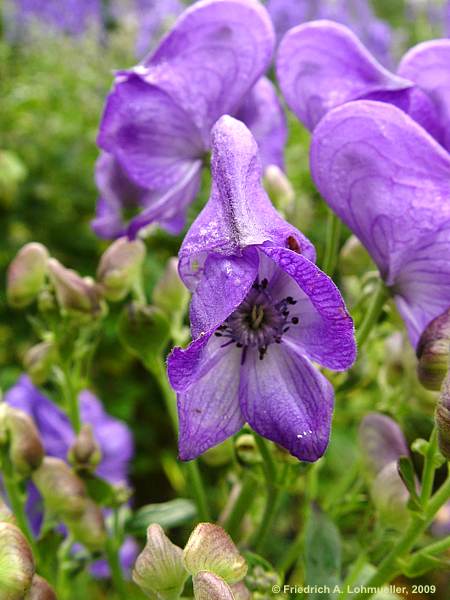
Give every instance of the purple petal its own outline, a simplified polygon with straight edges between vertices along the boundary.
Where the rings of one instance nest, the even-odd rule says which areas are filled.
[[[331,109],[346,102],[379,92],[391,92],[409,89],[413,83],[391,73],[378,63],[349,29],[342,25],[329,21],[317,21],[299,26],[291,30],[281,42],[277,59],[277,73],[280,86],[288,105],[307,128],[313,130],[322,117]]]
[[[442,39],[421,43],[410,50],[403,58],[399,66],[398,74],[413,81],[433,100],[438,112],[445,134],[443,145],[450,151],[450,40]]]
[[[288,135],[286,118],[275,88],[271,81],[263,76],[254,86],[237,113],[236,118],[244,122],[250,130],[257,141],[263,167],[274,164],[284,170],[284,149]]]
[[[240,256],[247,246],[269,242],[279,246],[294,247],[311,260],[315,260],[315,251],[310,242],[296,229],[284,221],[273,207],[261,183],[262,172],[256,142],[244,124],[228,116],[224,116],[216,124],[212,133],[212,190],[210,199],[187,233],[180,251],[180,273],[189,289],[194,290],[207,253],[212,252],[226,256]]]
[[[239,388],[239,397],[242,411],[246,420],[257,433],[281,445],[300,460],[312,462],[321,457],[326,449],[329,439],[333,406],[333,387],[311,364],[307,358],[297,353],[293,347],[272,344],[268,350],[263,360],[259,360],[256,352],[249,353],[241,371],[241,380]]]
[[[239,374],[241,353],[233,343],[223,348],[223,338],[214,337],[212,333],[199,337],[186,349],[175,348],[168,359],[168,372],[170,383],[177,392],[179,421],[179,455],[181,460],[190,460],[223,441],[241,429],[244,423],[238,400]]]
[[[255,83],[265,72],[270,64],[275,42],[272,24],[265,8],[253,0],[201,0],[186,10],[152,56],[143,63],[150,69],[152,79],[173,98],[176,103],[184,108],[202,134],[204,145],[208,144],[211,127],[222,114],[235,114],[243,99]]]
[[[391,418],[382,414],[376,413],[370,413],[364,417],[359,428],[359,437],[365,459],[373,474],[377,474],[387,465],[392,462],[396,462],[402,455],[407,457],[409,453],[405,438],[398,424]]]
[[[314,264],[301,255],[283,248],[261,247],[260,251],[271,260],[262,261],[263,265],[259,272],[259,278],[266,277],[269,281],[269,288],[274,297],[284,298],[290,296],[297,302],[291,309],[291,317],[295,316],[300,320],[297,326],[291,326],[283,337],[283,341],[298,348],[298,352],[306,355],[312,360],[328,368],[335,370],[346,370],[354,363],[356,352],[353,322],[347,311],[341,294],[331,279]]]
[[[164,90],[146,80],[147,72],[142,68],[137,68],[135,72],[124,73],[118,76],[115,87],[108,97],[100,128],[98,143],[101,148],[114,155],[128,176],[138,186],[155,190],[165,190],[178,182],[201,156],[204,151],[204,147],[195,126],[185,111]]]
[[[123,573],[126,579],[130,579],[133,566],[139,552],[139,548],[135,540],[131,537],[127,537],[119,550],[119,558]],[[110,577],[110,569],[106,560],[97,560],[90,565],[90,571],[96,579],[105,579]]]

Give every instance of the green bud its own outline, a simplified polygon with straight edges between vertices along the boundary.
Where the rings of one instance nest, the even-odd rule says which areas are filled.
[[[208,450],[201,456],[201,460],[211,467],[218,467],[223,466],[227,464],[232,461],[233,455],[233,443],[230,437],[229,439],[213,447]]]
[[[30,587],[35,570],[35,566],[34,561],[30,547],[26,539],[22,533],[15,525],[8,523],[0,523],[0,598],[3,600],[23,600],[27,591]]]
[[[416,352],[418,360],[418,366],[417,368],[419,380],[426,389],[437,391],[440,389],[443,381],[448,369],[449,359],[450,333],[450,308],[430,322],[420,337]]]
[[[247,565],[245,560],[241,555],[229,535],[220,527],[216,525],[208,523],[200,523],[193,531],[183,552],[183,559],[186,568],[193,577],[201,571],[208,571],[217,575],[230,584],[236,583],[242,580],[245,576],[247,572]]]
[[[295,199],[295,193],[292,185],[286,175],[277,165],[272,164],[267,166],[264,175],[263,184],[270,198],[277,209],[279,211],[284,215],[292,209]]]
[[[63,520],[80,517],[83,513],[86,504],[87,496],[85,485],[84,483],[63,460],[52,457],[45,457],[40,467],[33,474],[33,481],[44,499],[45,508],[55,515]]]
[[[74,539],[82,544],[91,551],[96,551],[104,548],[107,538],[107,534],[103,514],[99,506],[89,498],[85,500],[82,513],[74,517],[66,517],[65,522],[71,533]]]
[[[394,461],[386,465],[378,474],[373,481],[371,488],[371,496],[378,513],[381,522],[390,527],[399,531],[403,531],[408,522],[410,517],[407,505],[409,498],[409,493],[398,472],[397,462]]]
[[[235,600],[235,596],[227,583],[221,577],[209,572],[201,571],[193,577],[193,582],[194,596],[195,600]]]
[[[186,310],[190,296],[189,292],[182,282],[178,273],[178,260],[173,257],[168,260],[164,273],[156,284],[153,291],[153,301],[154,305],[163,311],[167,315],[171,317],[174,312],[182,313]]]
[[[249,465],[253,465],[258,464],[262,462],[262,458],[256,443],[254,436],[251,434],[242,433],[244,434],[239,435],[235,442],[235,450],[238,458],[242,464]]]
[[[161,355],[167,344],[170,334],[170,325],[168,320],[164,313],[158,308],[153,306],[147,306],[136,303],[131,303],[125,307],[120,318],[119,325],[119,336],[122,342],[131,352],[139,357],[145,365],[151,365],[153,360]]]
[[[5,403],[0,403],[0,445],[4,444],[8,445],[8,450],[9,458],[16,472],[24,477],[29,476],[31,472],[38,468],[43,460],[44,450],[39,433],[31,417],[22,410],[11,407]]]
[[[47,582],[47,581],[38,575],[34,574],[32,581],[31,586],[26,595],[24,600],[57,600],[56,595],[52,588]]]
[[[374,266],[367,251],[356,236],[351,235],[344,244],[340,252],[339,263],[341,273],[346,276],[357,275],[363,275]]]
[[[74,442],[68,452],[68,462],[78,471],[93,472],[100,462],[102,457],[100,448],[95,439],[91,424],[83,424],[81,429]]]
[[[161,600],[177,600],[181,594],[188,575],[183,565],[182,558],[182,550],[171,542],[159,525],[153,524],[147,528],[147,542],[145,547],[138,557],[135,564],[132,577],[134,582],[150,597],[155,597]]]
[[[49,376],[56,357],[56,352],[54,344],[49,341],[44,341],[33,346],[25,353],[23,361],[24,367],[26,371],[35,385],[40,385],[46,382]]]
[[[106,298],[111,301],[120,301],[130,292],[140,275],[146,252],[145,244],[140,240],[129,241],[125,236],[113,242],[109,248],[105,251],[100,260],[97,271],[97,278],[102,288],[103,293]]]
[[[450,370],[444,380],[441,391],[439,402],[437,406],[435,416],[438,433],[438,442],[441,453],[447,460],[450,460]]]
[[[82,313],[96,315],[101,312],[100,293],[98,286],[91,278],[83,278],[75,271],[65,267],[55,259],[51,258],[48,262],[50,277],[53,284],[58,302],[61,308],[69,312]]]
[[[234,599],[237,600],[252,600],[252,595],[244,583],[245,582],[241,582],[231,585],[230,587],[232,591]]]
[[[9,266],[7,277],[7,297],[9,304],[15,308],[24,308],[33,302],[44,285],[47,273],[47,268],[49,256],[46,248],[41,244],[33,242],[25,245],[18,253]]]

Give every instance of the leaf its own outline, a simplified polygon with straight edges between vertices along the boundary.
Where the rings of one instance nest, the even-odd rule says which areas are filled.
[[[305,560],[306,584],[323,586],[327,585],[333,590],[329,593],[312,593],[307,597],[311,600],[316,599],[324,600],[327,598],[334,598],[337,594],[333,593],[334,587],[340,584],[341,568],[341,541],[339,531],[332,521],[323,513],[319,509],[314,509],[311,514],[306,526],[305,541]]]
[[[89,497],[98,504],[105,507],[113,507],[117,505],[117,492],[113,486],[98,476],[90,474],[82,477],[86,485]]]
[[[152,524],[158,524],[165,529],[169,529],[186,523],[194,519],[197,513],[195,505],[191,500],[179,498],[174,500],[162,503],[154,504],[150,504],[142,507],[131,516],[126,525],[127,532],[133,535],[141,536],[145,536],[148,526]]]
[[[450,567],[450,563],[449,559],[439,558],[425,552],[420,552],[411,559],[403,564],[401,564],[402,571],[408,578],[414,578],[422,575],[431,570],[440,570],[449,571]]]
[[[408,504],[408,508],[413,511],[420,512],[422,511],[422,505],[416,490],[416,478],[414,468],[411,459],[405,456],[401,456],[398,461],[398,471],[402,480],[409,492],[410,496]]]

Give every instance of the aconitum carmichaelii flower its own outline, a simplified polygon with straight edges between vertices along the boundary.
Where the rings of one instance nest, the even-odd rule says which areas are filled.
[[[99,147],[111,156],[99,160],[97,175],[101,194],[97,217],[93,224],[95,232],[102,237],[118,236],[127,233],[131,237],[148,224],[156,222],[172,232],[179,232],[183,227],[187,206],[194,200],[199,188],[203,163],[210,147],[210,131],[217,119],[225,113],[248,119],[265,157],[282,167],[283,149],[287,134],[284,114],[272,84],[262,77],[270,64],[274,46],[274,33],[267,11],[255,0],[201,0],[186,10],[152,55],[134,69],[118,73],[114,87],[107,100],[98,138]],[[122,189],[106,178],[108,172],[110,177],[130,180],[133,192],[124,196]],[[138,212],[127,227],[124,221],[124,211],[131,206]]]
[[[311,149],[311,173],[318,189],[331,208],[361,241],[370,253],[394,299],[407,328],[412,345],[416,347],[421,334],[430,321],[445,311],[450,304],[450,154],[403,111],[389,104],[363,100],[348,103],[329,112],[321,121],[314,132]]]
[[[426,77],[419,66],[415,71],[411,66],[412,57],[419,47],[413,48],[402,60],[396,74],[390,72],[377,62],[352,31],[343,25],[327,21],[317,21],[295,27],[287,33],[280,45],[277,60],[277,74],[281,89],[288,105],[304,125],[312,131],[324,115],[333,108],[349,101],[366,99],[390,103],[405,111],[441,143],[445,142],[445,130],[447,123],[443,122],[441,112],[429,90],[429,86],[422,84]]]
[[[322,455],[328,443],[333,406],[333,388],[326,378],[313,366],[312,361],[334,370],[345,370],[353,363],[355,356],[353,325],[340,294],[333,282],[314,264],[315,252],[310,242],[276,212],[261,185],[261,167],[256,141],[243,123],[229,116],[223,116],[212,130],[212,191],[209,201],[189,230],[180,250],[179,274],[193,294],[190,310],[192,342],[187,349],[176,348],[169,357],[168,366],[169,379],[178,396],[180,459],[192,459],[240,430],[246,421],[259,434],[279,444],[301,460],[314,461]]]
[[[327,19],[344,24],[357,34],[371,52],[384,64],[391,63],[390,49],[392,42],[392,33],[388,24],[376,17],[368,0],[269,0],[266,5],[273,22],[277,36],[280,40],[289,29],[306,22],[321,19]]]
[[[80,393],[79,399],[82,422],[91,424],[95,438],[100,447],[102,455],[101,461],[96,470],[96,474],[113,484],[127,483],[129,463],[133,455],[133,441],[130,431],[124,423],[112,417],[106,413],[100,401],[92,392],[85,390]],[[46,454],[66,460],[68,451],[75,439],[75,433],[65,413],[35,387],[27,375],[22,375],[16,384],[5,393],[4,400],[13,407],[21,409],[32,417],[40,433]],[[27,505],[27,511],[33,531],[37,535],[40,531],[43,515],[40,495],[35,486],[30,483]],[[129,571],[137,554],[136,543],[130,538],[125,542],[121,552],[121,561],[124,569]],[[93,564],[93,573],[98,577],[107,576],[109,570],[102,560]]]

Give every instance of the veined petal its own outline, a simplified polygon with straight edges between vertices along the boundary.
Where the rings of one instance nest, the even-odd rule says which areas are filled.
[[[288,105],[306,127],[312,131],[322,117],[331,109],[344,103],[378,92],[390,92],[409,89],[413,86],[412,82],[392,74],[374,59],[352,31],[343,25],[331,21],[321,20],[297,26],[288,32],[280,44],[277,60],[277,74],[281,89]]]
[[[298,351],[324,366],[338,371],[348,369],[354,362],[356,355],[353,321],[347,311],[342,296],[332,280],[313,263],[301,255],[283,248],[261,247],[259,251],[269,258],[269,265],[266,259],[260,267],[259,278],[266,277],[269,282],[268,287],[274,297],[279,298],[291,296],[297,303],[291,307],[291,315],[298,317],[298,324],[290,327],[283,337],[283,342],[297,347]]]
[[[244,122],[250,130],[257,141],[263,167],[274,164],[283,169],[284,165],[284,149],[288,135],[286,118],[274,85],[268,78],[263,77],[254,85],[235,117]]]
[[[263,360],[259,360],[257,352],[249,352],[245,362],[241,369],[241,380],[239,388],[239,398],[243,414],[250,425],[257,433],[281,445],[300,460],[312,462],[321,457],[325,451],[329,439],[333,406],[333,388],[326,378],[315,369],[307,358],[297,353],[295,349],[282,345],[274,345],[270,346]]]
[[[190,164],[196,162],[201,156],[204,148],[197,129],[188,115],[163,89],[146,81],[144,68],[138,73],[133,71],[119,75],[113,91],[109,94],[102,119],[98,141],[101,148],[114,155],[129,177],[136,185],[153,190],[165,190],[178,182]]]
[[[444,132],[443,144],[450,152],[450,39],[440,39],[425,42],[417,45],[406,53],[399,65],[398,72],[402,77],[406,77],[416,83],[433,101],[438,111]]]
[[[308,239],[296,229],[284,221],[274,208],[262,186],[261,180],[262,174],[256,141],[243,123],[229,116],[223,116],[214,126],[212,134],[212,190],[210,199],[187,233],[180,251],[180,273],[186,284],[191,290],[195,288],[196,274],[204,262],[206,253],[213,252],[226,256],[241,256],[244,249],[249,246],[262,244],[266,242],[285,247],[290,247],[315,261],[315,251]]]
[[[150,79],[169,94],[179,106],[184,108],[202,135],[204,144],[208,144],[211,127],[222,114],[235,114],[248,91],[270,66],[275,42],[274,31],[269,17],[264,7],[254,0],[201,0],[185,11],[154,53],[144,63],[151,73]]]
[[[314,133],[311,151],[311,169],[313,178],[320,192],[329,205],[364,244],[376,263],[386,283],[391,287],[395,284],[404,266],[411,260],[422,241],[439,230],[443,223],[450,218],[450,157],[443,148],[405,113],[391,105],[370,101],[356,101],[337,108],[324,117]]]
[[[238,399],[239,373],[241,354],[234,344],[224,347],[223,338],[213,337],[213,331],[193,341],[187,349],[175,348],[168,359],[168,374],[171,385],[177,392],[179,423],[179,455],[181,460],[190,460],[198,456],[210,448],[220,443],[241,429],[244,422]]]

